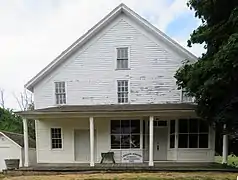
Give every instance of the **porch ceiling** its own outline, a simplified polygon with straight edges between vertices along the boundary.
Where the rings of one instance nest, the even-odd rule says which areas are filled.
[[[57,117],[61,118],[70,117],[86,117],[93,116],[97,117],[118,116],[124,116],[133,115],[148,116],[152,115],[156,116],[176,116],[180,115],[185,117],[190,116],[196,116],[195,109],[197,105],[185,103],[181,103],[179,104],[120,104],[114,105],[116,104],[110,105],[64,105],[60,106],[41,109],[30,111],[26,111],[16,112],[17,114],[22,116],[26,118],[53,118]]]

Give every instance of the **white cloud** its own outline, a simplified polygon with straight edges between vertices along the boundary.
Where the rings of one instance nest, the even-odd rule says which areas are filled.
[[[123,2],[141,15],[145,15],[159,28],[164,31],[170,22],[180,15],[189,11],[186,5],[186,0],[175,0],[171,5],[164,0],[135,0],[99,0],[95,1],[91,0],[61,0],[57,1],[51,0],[32,1],[20,0],[13,0],[11,1],[0,1],[0,22],[1,26],[0,31],[0,89],[5,89],[6,95],[6,106],[13,108],[17,108],[17,104],[12,94],[21,92],[25,83],[50,62],[72,43],[119,4]]]

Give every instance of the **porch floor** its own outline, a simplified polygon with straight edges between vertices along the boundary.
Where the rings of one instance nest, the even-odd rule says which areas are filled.
[[[87,163],[61,163],[63,164],[57,163],[50,163],[48,164],[44,163],[40,163],[34,166],[28,167],[23,167],[18,170],[19,171],[25,171],[58,172],[74,172],[99,171],[126,172],[131,171],[135,172],[152,171],[185,171],[183,172],[190,171],[229,171],[234,172],[232,171],[238,172],[238,169],[229,167],[225,167],[220,164],[216,163],[200,163],[180,162],[172,162],[168,161],[170,162],[155,162],[153,167],[148,166],[148,163],[136,163],[132,164],[126,163],[120,164],[122,163],[110,164],[95,164],[95,166],[93,167],[89,167],[91,166]]]

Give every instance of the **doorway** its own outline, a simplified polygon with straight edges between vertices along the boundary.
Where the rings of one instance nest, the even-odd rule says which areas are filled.
[[[167,121],[154,121],[154,160],[160,161],[167,160],[167,153],[168,135],[168,130]]]
[[[75,157],[75,161],[85,163],[90,162],[90,130],[88,129],[82,129],[80,130],[74,130],[74,139]],[[96,160],[96,150],[95,146],[96,142],[96,132],[94,132],[94,156]]]

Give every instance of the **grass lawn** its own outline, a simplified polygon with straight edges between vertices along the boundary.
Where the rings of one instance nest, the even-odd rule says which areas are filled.
[[[215,173],[210,172],[210,173],[199,172],[189,173],[184,173],[162,172],[160,173],[116,173],[118,174],[112,173],[108,173],[86,174],[56,175],[34,176],[27,176],[11,177],[7,177],[2,180],[194,180],[226,180],[236,180],[238,173]]]
[[[238,157],[236,156],[229,155],[228,158],[228,165],[236,165],[237,168],[238,166]],[[221,163],[222,163],[222,157],[220,156],[216,156],[215,159],[216,162]]]

